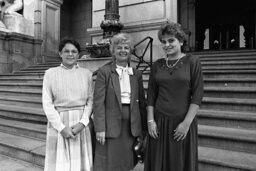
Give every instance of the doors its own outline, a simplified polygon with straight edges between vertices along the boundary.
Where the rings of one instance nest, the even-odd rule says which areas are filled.
[[[242,2],[239,0],[181,0],[179,8],[179,22],[187,28],[192,31],[192,37],[194,33],[195,38],[194,40],[190,38],[190,47],[194,47],[195,50],[219,50],[232,49],[251,48],[255,48],[255,28],[256,2],[253,0],[243,0]],[[183,4],[187,4],[186,10],[184,10],[185,5]],[[187,15],[192,13],[196,15]],[[186,27],[189,25],[186,23],[190,23],[189,27]],[[194,8],[190,6],[193,4]]]

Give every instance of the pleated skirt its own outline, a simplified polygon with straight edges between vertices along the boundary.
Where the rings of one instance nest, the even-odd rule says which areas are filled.
[[[178,125],[178,124],[182,122],[184,118],[177,116],[168,116],[160,114],[155,114],[155,117],[159,133],[158,139],[155,139],[148,136],[148,140],[146,150],[146,154],[144,166],[144,171],[198,171],[198,154],[197,143],[198,145],[197,138],[197,122],[196,117],[191,125],[186,137],[184,140],[176,141],[173,137],[174,131]]]
[[[67,139],[62,136],[57,130],[52,127],[50,123],[48,123],[47,128],[46,151],[45,164],[44,171],[92,171],[92,148],[90,131],[88,127],[86,127],[78,134],[77,134],[75,139]],[[83,114],[83,110],[74,110],[68,111],[60,112],[60,116],[65,126],[71,127],[79,122]]]
[[[115,138],[106,138],[106,141],[104,145],[101,145],[97,140],[96,143],[95,155],[94,166],[94,171],[128,171],[134,168],[135,164],[135,160],[133,151],[132,146],[135,140],[131,133],[130,116],[130,106],[128,105],[123,105],[122,108],[122,124],[121,133],[119,137]]]

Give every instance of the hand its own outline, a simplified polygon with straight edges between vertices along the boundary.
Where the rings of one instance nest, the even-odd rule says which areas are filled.
[[[173,136],[174,136],[174,139],[178,141],[180,140],[184,140],[189,130],[190,124],[184,123],[186,122],[181,122],[174,131],[175,132]]]
[[[151,121],[153,122],[148,122],[148,131],[150,136],[156,139],[157,137],[158,139],[158,131],[157,126],[155,121]]]
[[[99,141],[100,144],[104,145],[105,143],[105,132],[96,132],[96,140]]]
[[[82,131],[82,130],[85,126],[81,123],[80,122],[76,124],[71,127],[73,135],[76,135]]]
[[[75,137],[75,135],[73,135],[72,130],[70,127],[66,127],[60,132],[63,137],[66,138],[70,138],[74,139]]]

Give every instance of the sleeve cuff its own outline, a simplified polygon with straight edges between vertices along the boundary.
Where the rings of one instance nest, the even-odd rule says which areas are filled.
[[[60,132],[66,127],[64,126],[66,125],[62,124],[60,125],[55,129],[59,130],[57,131]]]
[[[79,122],[81,123],[86,127],[89,123],[89,119],[81,119]]]

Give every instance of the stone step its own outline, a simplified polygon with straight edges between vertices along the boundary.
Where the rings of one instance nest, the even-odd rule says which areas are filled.
[[[226,126],[234,128],[239,128],[256,130],[256,114],[255,112],[251,112],[241,111],[242,112],[236,111],[227,111],[212,109],[213,110],[205,109],[200,109],[197,114],[198,122],[201,125],[215,126],[226,127]]]
[[[37,165],[42,166],[44,165],[45,147],[45,141],[14,135],[13,135],[6,133],[0,132],[0,153],[7,156],[21,160]]]
[[[40,96],[39,98],[24,96],[15,96],[5,95],[1,95],[0,98],[0,104],[4,104],[12,106],[18,106],[29,107],[38,108],[42,108],[42,99]]]
[[[204,97],[203,100],[201,108],[204,109],[215,109],[222,110],[239,111],[248,111],[255,112],[256,110],[256,103],[255,99],[250,99],[232,98],[224,98],[208,97]]]
[[[24,161],[9,157],[4,155],[0,155],[0,166],[1,166],[0,170],[3,171],[43,171],[43,167],[42,166],[34,165],[28,162],[24,162]]]
[[[212,148],[199,146],[198,149],[199,157],[199,171],[255,171],[256,169],[256,155],[254,154],[241,152],[237,152],[221,149]]]
[[[27,83],[34,84],[34,83],[38,84],[38,83],[42,84],[43,82],[43,78],[13,78],[15,77],[7,78],[1,78],[0,76],[0,83]]]
[[[29,71],[33,72],[36,71],[34,72],[40,71],[41,72],[45,71],[50,68],[53,68],[51,67],[36,67],[32,68],[26,68],[19,70],[23,72],[24,71]]]
[[[226,59],[234,58],[255,58],[256,56],[256,51],[254,50],[244,50],[240,51],[234,50],[226,51],[220,50],[222,51],[214,51],[196,52],[188,53],[194,55],[195,55],[203,59],[213,59],[217,58],[222,59],[228,58]]]
[[[242,129],[224,127],[220,127],[204,125],[199,125],[198,128],[198,133],[199,137],[198,141],[200,146],[205,146],[215,148],[224,149],[234,151],[244,152],[248,153],[252,153],[256,154],[256,130]]]
[[[17,79],[15,78],[22,79],[43,79],[44,73],[30,73],[24,74],[24,73],[22,74],[0,74],[0,78],[3,79],[1,78],[8,79]]]
[[[204,78],[204,86],[211,86],[224,87],[222,86],[229,87],[243,87],[241,86],[250,87],[256,87],[256,78],[218,78],[220,79],[212,78]]]
[[[216,79],[223,78],[256,78],[256,70],[204,70],[205,71],[202,71],[205,79],[206,78],[218,78]]]
[[[22,136],[26,137],[33,138],[46,141],[46,124],[33,123],[29,122],[20,121],[1,118],[0,119],[0,131],[3,132],[14,135]]]
[[[208,66],[204,66],[203,64],[202,69],[207,71],[208,70],[252,70],[256,68],[256,64],[246,65],[232,65],[226,64],[228,65],[222,65]]]
[[[256,65],[256,57],[253,59],[249,59],[245,61],[246,60],[237,61],[239,60],[233,60],[235,61],[230,60],[224,61],[214,61],[208,60],[210,61],[201,61],[201,65],[204,66],[224,66],[222,65],[227,66],[245,66]]]
[[[14,72],[14,74],[27,74],[28,72],[28,74],[32,73],[39,74],[44,74],[45,72],[45,70],[35,70],[23,71],[22,70]]]
[[[40,98],[42,95],[42,89],[28,89],[12,88],[8,89],[4,88],[0,88],[0,96],[6,95],[15,96],[21,96],[36,97]]]
[[[52,62],[48,61],[47,63],[39,63],[33,66],[59,66],[61,63],[61,61],[56,62]]]
[[[248,54],[241,55],[237,54],[232,54],[230,55],[224,56],[222,55],[218,56],[214,55],[204,56],[200,56],[199,55],[200,61],[204,62],[205,61],[233,61],[231,62],[236,61],[242,61],[255,60],[256,56],[256,55]]]
[[[9,119],[22,121],[27,122],[38,123],[45,124],[47,123],[47,119],[42,108],[38,108],[26,107],[12,105],[0,104],[0,118],[4,118]]]
[[[35,69],[39,68],[46,69],[53,67],[56,67],[60,65],[60,63],[52,64],[51,64],[45,63],[47,64],[43,64],[33,65],[26,68],[22,68],[22,70],[25,69]]]
[[[205,86],[204,89],[204,97],[215,97],[232,98],[248,98],[253,99],[251,98],[256,98],[256,87],[213,87]]]
[[[4,83],[0,82],[0,89],[5,89],[3,88],[12,89],[42,89],[42,82],[40,83]]]

